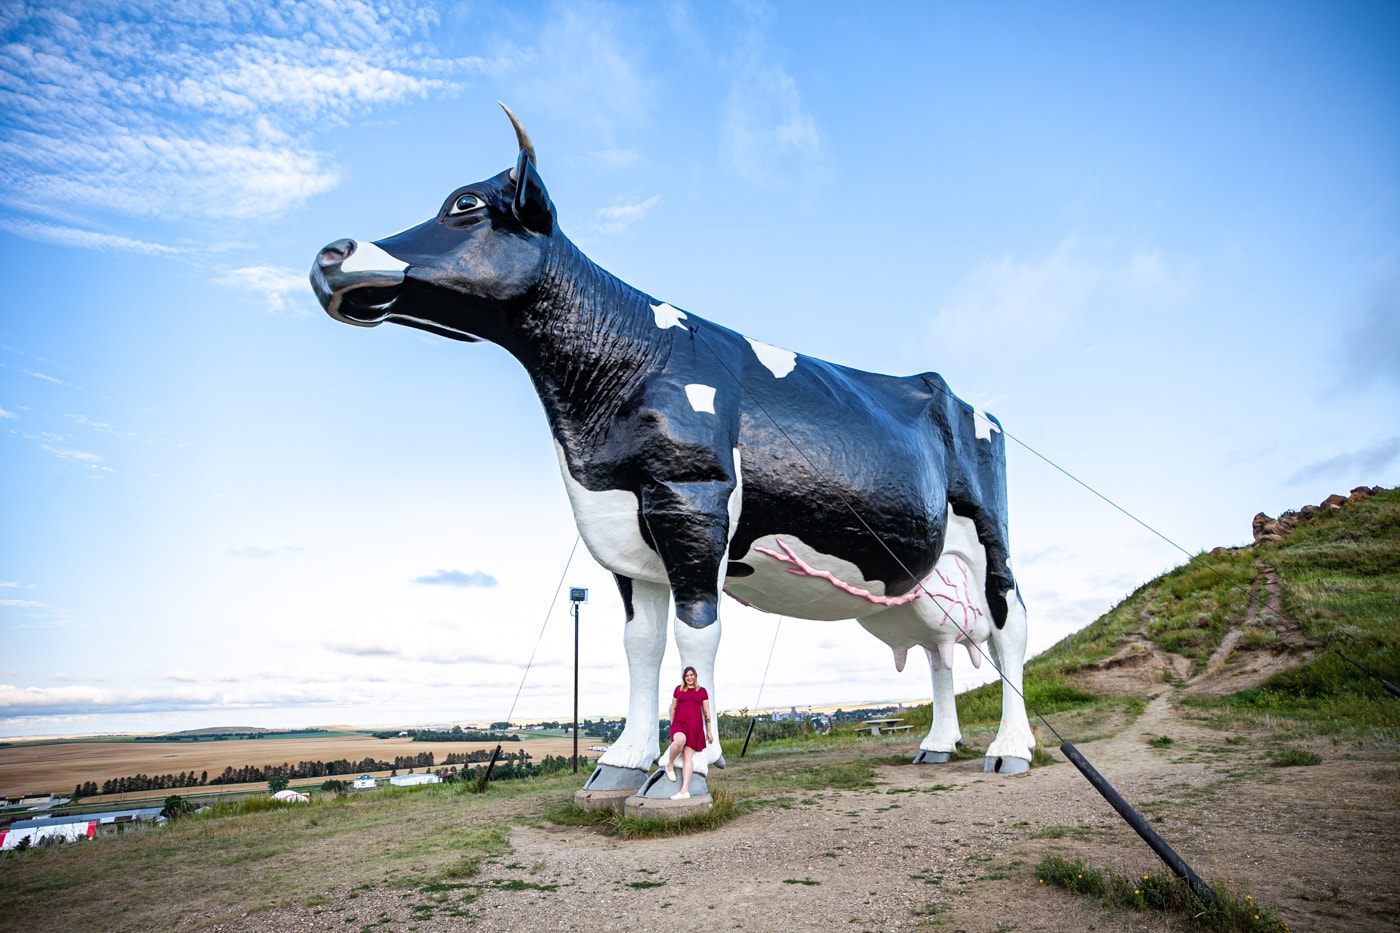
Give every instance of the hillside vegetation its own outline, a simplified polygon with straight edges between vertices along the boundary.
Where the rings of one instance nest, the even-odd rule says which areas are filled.
[[[1103,721],[1093,713],[1115,708],[1131,713],[1156,683],[1180,688],[1179,702],[1206,715],[1229,716],[1247,721],[1281,715],[1297,718],[1320,730],[1379,730],[1389,744],[1400,742],[1396,714],[1397,698],[1385,692],[1379,678],[1400,683],[1400,488],[1356,494],[1332,508],[1312,509],[1310,520],[1292,527],[1281,539],[1239,548],[1216,548],[1145,584],[1095,622],[1027,663],[1026,699],[1060,731]],[[999,717],[1000,685],[992,684],[959,697],[959,712],[966,726],[994,726]]]

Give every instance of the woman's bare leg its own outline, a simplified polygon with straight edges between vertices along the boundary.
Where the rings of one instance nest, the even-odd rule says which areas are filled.
[[[686,740],[685,734],[677,732],[674,736],[671,745],[668,747],[665,768],[668,780],[675,780],[674,769],[674,762],[676,757],[685,746]]]
[[[693,749],[686,745],[683,754],[682,781],[679,793],[684,796],[688,796],[690,783],[694,768],[693,758],[694,754]]]

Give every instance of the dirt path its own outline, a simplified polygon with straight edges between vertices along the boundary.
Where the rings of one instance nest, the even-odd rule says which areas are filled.
[[[623,841],[594,830],[541,824],[514,829],[511,854],[489,862],[468,891],[382,890],[336,894],[318,906],[260,912],[219,930],[410,929],[433,930],[748,930],[957,931],[1177,930],[1163,917],[1110,911],[1037,882],[1034,868],[1048,852],[1128,875],[1163,873],[1166,868],[1059,754],[1056,763],[1017,777],[983,775],[978,760],[931,766],[881,765],[876,788],[856,791],[799,792],[708,833],[676,839]],[[1200,875],[1251,894],[1298,930],[1393,931],[1400,927],[1400,852],[1394,833],[1400,808],[1400,770],[1357,748],[1327,748],[1323,765],[1272,769],[1264,761],[1271,746],[1259,737],[1222,733],[1185,718],[1173,703],[1175,689],[1160,684],[1140,718],[1112,737],[1076,745]],[[871,743],[871,754],[912,751],[912,743]],[[1162,735],[1173,740],[1163,749],[1147,744]]]

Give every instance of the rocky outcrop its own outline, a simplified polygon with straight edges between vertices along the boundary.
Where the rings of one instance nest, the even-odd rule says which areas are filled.
[[[1255,544],[1280,541],[1296,527],[1327,511],[1337,510],[1349,503],[1369,498],[1385,488],[1360,486],[1352,490],[1349,496],[1345,497],[1335,494],[1329,496],[1319,505],[1306,505],[1295,511],[1284,512],[1276,520],[1261,512],[1257,514],[1253,520],[1253,535]]]

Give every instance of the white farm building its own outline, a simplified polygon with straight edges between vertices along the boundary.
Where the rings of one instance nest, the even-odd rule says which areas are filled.
[[[353,781],[353,787],[358,790],[365,789],[374,789],[377,785],[377,781],[372,775],[361,775]]]
[[[429,773],[418,774],[398,775],[390,777],[390,785],[399,786],[414,786],[426,784],[435,784],[442,783],[441,779],[438,775]]]

